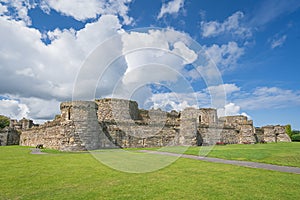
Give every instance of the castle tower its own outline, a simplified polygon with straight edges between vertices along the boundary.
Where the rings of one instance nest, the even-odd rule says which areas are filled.
[[[62,120],[67,121],[73,121],[75,126],[75,135],[78,135],[81,141],[82,145],[88,150],[98,149],[104,147],[105,147],[105,135],[102,130],[99,124],[97,115],[97,111],[98,107],[96,103],[92,101],[75,101],[71,102],[65,102],[60,104]]]
[[[198,142],[197,139],[198,134],[197,127],[199,124],[199,120],[201,115],[201,111],[199,109],[191,108],[186,108],[181,112],[180,119],[181,119],[179,136],[178,137],[177,141],[178,145],[182,145],[187,146],[197,145]]]

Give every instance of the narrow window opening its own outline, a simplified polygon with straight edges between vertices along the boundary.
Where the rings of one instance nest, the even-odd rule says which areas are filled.
[[[71,116],[70,107],[68,110],[68,120],[71,120]]]

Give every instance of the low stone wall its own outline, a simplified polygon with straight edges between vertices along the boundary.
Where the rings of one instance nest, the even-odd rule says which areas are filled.
[[[65,151],[79,151],[86,150],[80,139],[79,135],[75,133],[75,126],[72,121],[63,123],[59,121],[55,121],[49,122],[43,125],[22,131],[20,143],[21,146],[30,146],[34,147],[42,143],[44,147],[54,149]]]
[[[275,125],[277,126],[268,125],[270,126],[263,126],[262,128],[264,137],[263,137],[265,142],[291,142],[291,140],[287,134],[286,133],[285,126]]]

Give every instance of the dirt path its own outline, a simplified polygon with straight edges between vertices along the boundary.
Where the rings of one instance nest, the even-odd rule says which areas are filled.
[[[205,161],[217,163],[230,164],[240,166],[248,167],[253,168],[257,168],[276,171],[282,172],[286,172],[291,173],[300,174],[300,168],[296,167],[282,166],[269,164],[246,161],[228,160],[218,158],[206,157],[192,155],[180,154],[166,152],[162,152],[146,150],[140,150],[139,152],[149,153],[156,154],[172,156],[186,158],[192,159]]]

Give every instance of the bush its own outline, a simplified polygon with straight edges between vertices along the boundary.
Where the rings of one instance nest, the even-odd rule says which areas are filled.
[[[289,124],[285,126],[285,127],[286,132],[291,139],[292,136],[292,132],[291,125]]]
[[[293,136],[292,134],[291,140],[294,141],[300,142],[300,134],[294,134]]]
[[[0,128],[5,128],[3,127],[9,126],[10,122],[10,119],[8,117],[1,115],[0,116]]]

